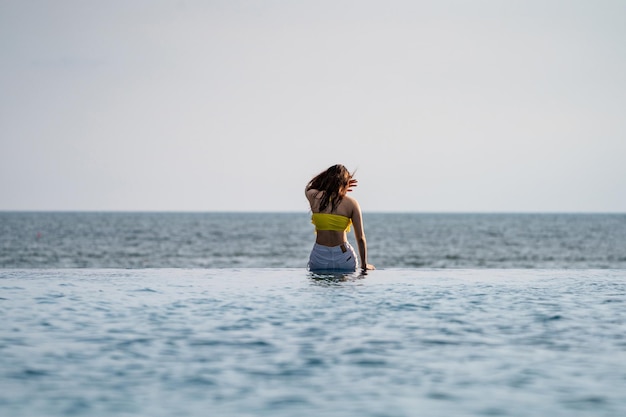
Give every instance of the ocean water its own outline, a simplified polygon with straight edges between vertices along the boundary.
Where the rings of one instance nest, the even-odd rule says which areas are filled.
[[[304,269],[314,238],[308,213],[0,213],[0,416],[318,416],[626,416],[626,215],[556,214],[365,214],[370,261],[380,268],[365,275],[314,275]]]
[[[309,213],[4,213],[0,213],[0,268],[229,268],[236,267],[273,268],[277,267],[294,268],[305,267],[314,239]],[[547,268],[570,269],[626,268],[626,214],[398,214],[364,213],[370,262],[380,268]]]
[[[0,414],[4,416],[374,416],[626,416],[626,270],[436,269],[390,269],[373,271],[367,275],[315,276],[300,268],[239,269],[6,269],[0,271]]]

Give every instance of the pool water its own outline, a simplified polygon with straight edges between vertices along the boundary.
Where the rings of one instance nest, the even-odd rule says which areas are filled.
[[[516,270],[386,269],[359,275],[318,276],[301,269],[243,269],[136,269],[0,270],[0,414],[8,416],[205,416],[209,415],[258,416],[324,415],[333,416],[626,416],[626,270]]]

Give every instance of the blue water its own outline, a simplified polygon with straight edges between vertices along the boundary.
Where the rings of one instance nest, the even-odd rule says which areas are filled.
[[[272,268],[277,267],[296,268],[305,267],[314,239],[309,213],[5,213],[0,212],[0,268],[230,268],[235,267]],[[582,269],[613,268],[626,269],[626,214],[430,214],[416,213],[398,214],[364,213],[364,220],[368,241],[370,262],[381,268],[533,268]]]
[[[379,269],[364,276],[315,276],[304,270],[314,237],[308,213],[0,213],[0,416],[305,416],[625,416],[626,408],[626,214],[364,214],[370,259]]]
[[[365,276],[314,276],[299,268],[229,269],[0,269],[0,414],[4,416],[208,416],[284,416],[305,415],[346,416],[626,416],[626,270],[466,269],[390,269],[374,271]]]

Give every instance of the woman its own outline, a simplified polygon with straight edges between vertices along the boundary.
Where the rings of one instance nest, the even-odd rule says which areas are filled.
[[[309,269],[314,272],[353,272],[358,268],[358,264],[355,251],[348,242],[346,232],[350,231],[350,225],[354,227],[355,238],[358,245],[361,269],[365,271],[375,269],[373,265],[367,264],[367,248],[360,206],[356,200],[346,195],[353,187],[357,186],[357,182],[343,165],[334,165],[312,179],[306,186],[305,193],[310,205],[312,213],[312,222],[315,226],[317,235],[315,244],[310,255],[309,264]]]

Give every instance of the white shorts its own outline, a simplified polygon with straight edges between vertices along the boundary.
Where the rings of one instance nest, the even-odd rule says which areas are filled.
[[[308,267],[310,271],[319,272],[355,272],[358,266],[356,253],[349,243],[346,242],[340,245],[332,247],[321,245],[316,243],[313,248],[310,255]]]

